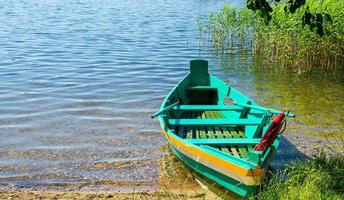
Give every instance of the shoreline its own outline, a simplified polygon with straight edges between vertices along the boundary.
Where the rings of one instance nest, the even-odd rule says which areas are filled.
[[[234,197],[226,192],[203,179],[199,179],[198,175],[192,172],[177,159],[169,149],[168,144],[159,149],[166,154],[157,160],[160,171],[158,181],[152,181],[95,181],[95,185],[99,184],[101,187],[81,187],[77,185],[66,187],[60,186],[56,186],[49,188],[16,188],[0,189],[0,199],[84,199],[137,199],[159,199],[163,198],[174,199],[199,199],[197,198],[209,199],[220,198],[217,196],[228,197]],[[310,135],[289,132],[283,136],[292,145],[303,154],[310,158],[319,154],[319,149],[324,149],[325,155],[332,155],[328,149],[326,152],[326,142],[333,139],[317,137]],[[200,186],[200,183],[205,184]]]
[[[89,190],[81,189],[77,187],[72,187],[62,190],[58,189],[34,188],[24,188],[0,190],[0,199],[70,199],[74,199],[78,200],[85,199],[134,199],[159,199],[163,198],[174,199],[197,199],[202,198],[209,199],[213,199],[217,197],[215,194],[201,187],[194,179],[192,173],[168,150],[168,146],[166,145],[160,149],[166,154],[157,161],[160,169],[159,179],[155,182],[118,182],[114,181],[109,186],[110,190],[104,190],[104,186],[101,188],[93,188]],[[121,187],[122,190],[115,189]]]

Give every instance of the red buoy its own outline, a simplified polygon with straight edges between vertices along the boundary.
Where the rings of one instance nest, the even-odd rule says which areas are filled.
[[[274,118],[268,129],[258,144],[255,146],[255,150],[258,151],[265,151],[271,146],[281,129],[285,121],[286,115],[282,112],[277,115]]]

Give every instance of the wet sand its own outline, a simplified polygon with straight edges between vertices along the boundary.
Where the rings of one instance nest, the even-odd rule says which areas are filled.
[[[214,199],[218,198],[215,194],[200,186],[195,180],[195,174],[192,174],[187,167],[185,167],[169,150],[167,145],[161,149],[166,154],[159,159],[158,162],[160,169],[159,179],[155,182],[112,182],[106,184],[110,187],[105,189],[102,182],[102,188],[99,188],[99,191],[80,189],[76,187],[71,187],[65,190],[28,189],[6,190],[0,191],[0,199],[78,199],[147,199],[200,199],[198,198],[207,199]]]
[[[86,199],[84,200],[93,199],[116,199],[120,200],[125,199],[176,199],[174,198],[181,199],[197,199],[201,198],[210,199],[215,199],[216,197],[208,192],[208,193],[201,191],[199,193],[195,192],[188,192],[184,193],[176,192],[167,193],[163,191],[145,192],[128,193],[108,192],[95,192],[73,191],[69,191],[65,192],[59,191],[31,191],[33,190],[25,191],[16,191],[10,190],[12,191],[4,191],[0,192],[0,199],[25,199],[29,200],[44,199]]]

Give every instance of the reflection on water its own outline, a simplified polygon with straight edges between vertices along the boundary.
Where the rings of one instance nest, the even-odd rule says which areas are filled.
[[[160,132],[158,122],[150,119],[149,114],[156,110],[167,93],[188,70],[187,64],[190,59],[197,58],[209,59],[212,72],[259,103],[276,108],[289,107],[299,116],[292,123],[292,131],[318,133],[330,126],[332,130],[343,129],[343,101],[344,93],[343,83],[330,81],[320,77],[298,77],[290,75],[257,70],[253,65],[252,56],[247,54],[234,53],[228,57],[220,58],[198,49],[196,16],[206,16],[209,12],[220,8],[224,1],[167,1],[159,0],[152,3],[146,0],[115,1],[111,0],[99,1],[88,0],[82,1],[23,1],[5,1],[0,8],[0,81],[0,187],[8,188],[17,187],[44,187],[75,184],[79,187],[91,188],[114,181],[128,182],[133,181],[154,182],[160,174],[156,161],[163,153],[157,150],[166,142]]]
[[[290,73],[284,71],[275,73],[269,73],[255,69],[254,74],[258,81],[255,83],[254,87],[257,92],[257,101],[267,105],[277,107],[283,105],[289,108],[292,108],[294,112],[298,114],[297,118],[293,122],[293,131],[297,131],[301,133],[320,134],[333,132],[334,133],[340,133],[344,131],[344,86],[343,82],[336,80],[331,80],[316,74],[309,76],[296,76]],[[266,78],[267,75],[270,78]]]
[[[260,104],[264,106],[281,110],[288,107],[297,117],[293,119],[289,119],[287,130],[281,143],[280,148],[277,152],[277,158],[274,164],[277,168],[281,168],[292,160],[302,160],[310,156],[317,155],[324,146],[327,153],[333,153],[326,150],[326,146],[334,145],[334,149],[341,148],[342,142],[338,138],[343,137],[344,127],[344,83],[341,77],[331,77],[323,76],[321,72],[309,74],[296,74],[290,70],[286,69],[274,68],[266,68],[253,61],[252,56],[244,55],[227,55],[222,58],[220,65],[223,70],[216,73],[231,84],[235,83],[237,88],[242,91]],[[323,139],[328,136],[336,138]],[[237,76],[241,76],[238,81]],[[239,62],[232,62],[237,60]]]
[[[298,116],[294,119],[288,121],[292,122],[288,128],[289,131],[296,131],[300,133],[308,133],[316,135],[327,133],[340,133],[344,131],[344,81],[340,78],[332,77],[327,77],[317,73],[309,74],[296,74],[290,70],[286,69],[280,69],[276,66],[275,68],[265,68],[254,62],[251,55],[247,54],[245,56],[241,55],[233,55],[225,56],[220,63],[222,71],[217,72],[223,79],[227,79],[230,84],[238,84],[236,87],[243,92],[259,103],[265,106],[281,110],[284,108],[288,108]],[[232,79],[236,76],[240,76],[239,80],[238,78]]]
[[[96,1],[92,0],[76,1],[63,1],[22,0],[22,1],[3,1],[0,8],[0,130],[0,187],[33,187],[82,183],[86,185],[101,181],[118,181],[122,182],[139,181],[155,181],[159,175],[159,170],[156,160],[163,154],[157,149],[166,142],[160,132],[157,121],[151,120],[148,115],[157,110],[163,98],[178,80],[186,73],[188,60],[199,57],[197,38],[196,16],[201,16],[219,8],[224,1],[213,2],[201,1],[162,1],[134,0],[126,1],[112,0]]]

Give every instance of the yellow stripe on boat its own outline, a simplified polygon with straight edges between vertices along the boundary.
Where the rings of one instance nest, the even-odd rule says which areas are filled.
[[[264,170],[259,167],[259,166],[254,169],[247,169],[232,163],[201,150],[201,149],[192,146],[181,141],[174,137],[169,135],[165,129],[162,126],[161,129],[165,136],[175,148],[190,158],[200,163],[221,173],[243,183],[247,185],[259,185],[262,178],[265,174]]]

